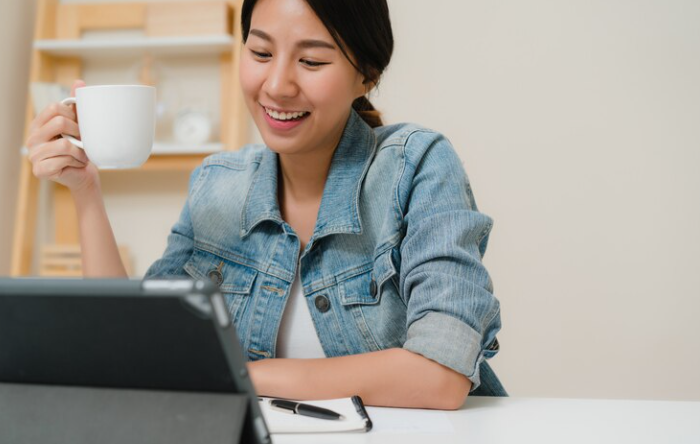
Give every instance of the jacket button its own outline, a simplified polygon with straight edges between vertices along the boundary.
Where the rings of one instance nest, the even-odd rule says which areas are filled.
[[[373,298],[374,297],[377,295],[377,284],[375,280],[373,278],[370,283],[370,294]]]
[[[330,308],[330,302],[328,298],[324,295],[320,295],[315,298],[315,305],[318,310],[322,313],[323,313],[327,312]]]
[[[220,286],[223,281],[223,277],[220,271],[216,270],[209,271],[208,276],[213,283],[217,286]]]

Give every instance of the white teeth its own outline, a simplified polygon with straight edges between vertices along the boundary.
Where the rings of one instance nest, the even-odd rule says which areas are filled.
[[[304,116],[309,113],[305,112],[295,112],[291,113],[279,112],[265,108],[264,108],[267,114],[273,118],[282,121],[294,119]]]

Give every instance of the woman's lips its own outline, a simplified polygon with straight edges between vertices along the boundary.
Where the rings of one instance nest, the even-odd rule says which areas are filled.
[[[261,111],[266,121],[270,127],[276,130],[285,131],[290,130],[299,126],[309,117],[310,113],[308,113],[300,118],[288,120],[283,120],[285,121],[275,119],[266,112],[265,107],[261,106]]]

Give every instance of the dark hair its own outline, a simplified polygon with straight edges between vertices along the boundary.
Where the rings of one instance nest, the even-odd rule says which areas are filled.
[[[377,85],[392,56],[394,44],[388,6],[386,0],[305,0],[328,30],[334,40],[350,63],[364,76],[366,85],[372,83]],[[371,127],[383,126],[380,114],[365,95],[355,100],[352,106]],[[250,31],[252,12],[258,0],[244,0],[241,12],[241,21],[243,41],[246,42]]]

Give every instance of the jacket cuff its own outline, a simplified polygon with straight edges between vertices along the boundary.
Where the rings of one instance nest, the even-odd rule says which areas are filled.
[[[480,384],[479,365],[484,358],[481,348],[481,342],[482,336],[466,324],[451,316],[432,311],[410,325],[407,332],[407,339],[403,346],[406,350],[416,353],[458,372],[466,376],[472,383],[471,391],[475,390]]]

